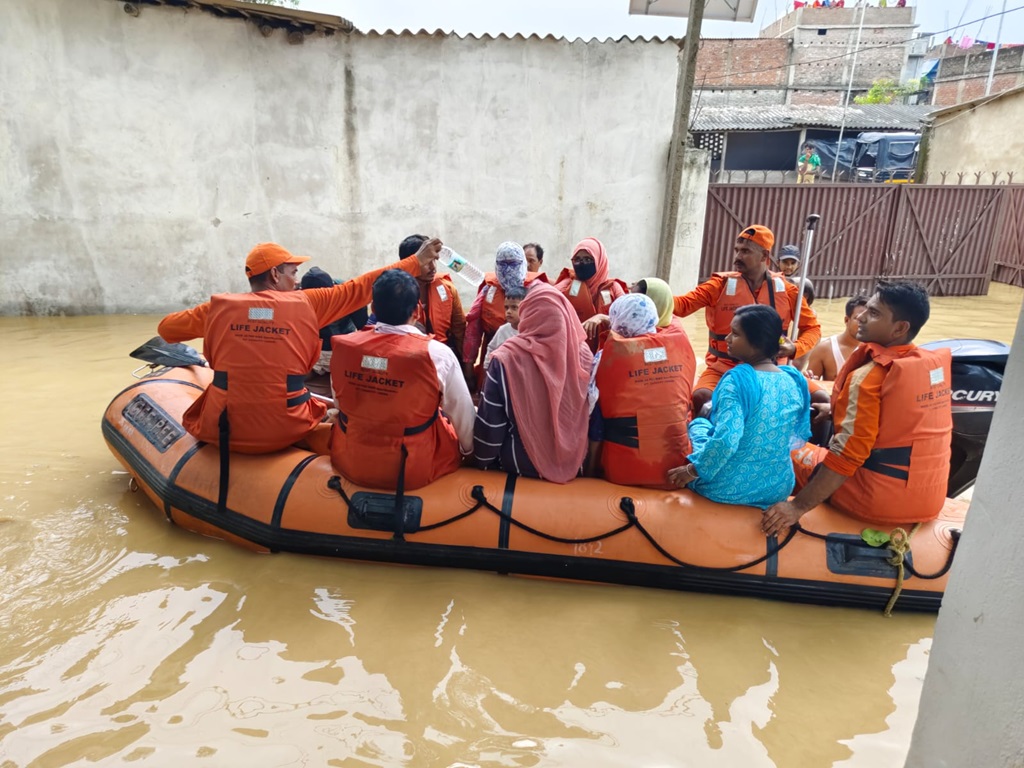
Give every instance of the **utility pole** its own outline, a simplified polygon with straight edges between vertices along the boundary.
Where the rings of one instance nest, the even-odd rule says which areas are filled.
[[[700,37],[705,8],[706,0],[691,0],[684,43],[678,65],[675,110],[668,162],[668,171],[666,183],[657,261],[657,277],[668,281],[671,269],[673,249],[675,245],[684,156],[688,140],[690,111]]]
[[[989,72],[986,84],[985,95],[990,95],[993,83],[996,64],[1001,42],[1001,33],[1003,22],[1006,12],[1007,1],[1003,0],[1001,13],[999,17],[995,47],[993,51]]]
[[[851,97],[859,49],[867,6],[866,3],[862,8],[861,18],[859,23],[851,66],[851,71],[841,123],[836,154],[836,161],[833,166],[831,181],[835,182],[836,174],[841,156],[842,152],[842,142],[845,130],[846,116]]]

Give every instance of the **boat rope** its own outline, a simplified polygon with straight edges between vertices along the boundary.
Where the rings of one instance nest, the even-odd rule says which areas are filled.
[[[665,550],[637,519],[633,500],[629,497],[623,497],[620,502],[620,507],[634,526],[662,556],[680,566],[696,570],[725,573],[742,571],[757,565],[773,557],[786,546],[787,546],[797,533],[796,526],[792,527],[784,540],[768,550],[765,554],[749,562],[734,566],[726,567],[716,567],[695,565],[681,560]]]
[[[909,534],[904,528],[896,527],[890,534],[888,547],[893,554],[887,561],[897,569],[896,582],[894,590],[883,612],[883,616],[887,618],[892,617],[892,611],[902,591],[905,572],[904,564],[905,556],[910,550],[910,538],[920,527],[922,523],[916,523]]]
[[[424,532],[444,527],[470,516],[484,507],[505,521],[530,534],[549,541],[565,544],[584,544],[593,543],[614,537],[632,528],[636,528],[647,541],[664,557],[673,563],[685,568],[710,572],[738,572],[755,566],[777,555],[796,535],[798,527],[793,527],[783,541],[752,561],[729,567],[716,567],[696,565],[682,560],[669,553],[640,522],[636,514],[634,500],[629,497],[621,497],[619,507],[626,516],[626,523],[616,528],[590,537],[572,538],[558,536],[544,532],[516,519],[489,502],[482,486],[477,485],[472,488],[471,495],[476,503],[468,509],[444,520],[420,527],[412,533]],[[351,510],[356,511],[343,487],[341,476],[334,475],[328,481],[328,487],[337,492]]]
[[[935,580],[941,578],[950,570],[962,533],[961,529],[953,528],[949,530],[951,545],[945,564],[937,571],[930,574],[919,573],[910,561],[905,558],[903,564],[907,573],[916,578],[923,580]],[[827,535],[808,530],[796,523],[793,527],[798,529],[800,533],[809,537],[825,541],[830,540]],[[918,523],[915,527],[914,531],[922,524]]]

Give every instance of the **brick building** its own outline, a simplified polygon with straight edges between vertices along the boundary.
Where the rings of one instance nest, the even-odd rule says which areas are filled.
[[[913,7],[814,8],[805,6],[790,12],[763,29],[757,39],[709,39],[702,41],[695,79],[701,102],[713,106],[776,105],[840,105],[845,102],[854,60],[853,52],[857,49],[852,95],[859,95],[867,91],[876,80],[886,78],[901,82],[908,70],[908,60],[923,53],[911,44],[916,27]],[[859,47],[856,37],[863,18]]]
[[[944,45],[932,52],[932,56],[940,59],[938,72],[934,82],[933,105],[947,106],[969,102],[984,96],[993,55],[993,51],[978,47],[968,51],[961,51],[950,45]],[[1001,48],[996,59],[996,66],[991,93],[996,94],[1008,91],[1024,85],[1024,46]]]

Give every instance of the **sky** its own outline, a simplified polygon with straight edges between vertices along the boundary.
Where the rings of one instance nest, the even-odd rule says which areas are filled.
[[[681,36],[685,30],[685,20],[677,18],[641,17],[627,15],[629,0],[301,0],[300,7],[306,10],[338,15],[350,20],[361,30],[418,29],[453,31],[459,34],[548,34],[583,39],[628,36]],[[917,8],[916,18],[920,32],[936,32],[956,27],[955,31],[941,33],[943,39],[948,35],[958,40],[965,34],[975,39],[995,42],[999,18],[978,22],[973,20],[1000,13],[1004,0],[908,0],[908,4]],[[755,23],[704,22],[703,37],[753,37],[763,27],[793,7],[789,0],[759,0]],[[1024,42],[1024,0],[1005,0],[1007,13],[1004,19],[1001,42]],[[874,6],[879,0],[867,0]],[[847,0],[848,7],[856,0]]]

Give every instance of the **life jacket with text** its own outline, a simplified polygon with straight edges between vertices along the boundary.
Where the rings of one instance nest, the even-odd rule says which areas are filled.
[[[831,497],[832,504],[842,512],[858,519],[897,525],[934,519],[942,509],[945,500],[950,466],[952,433],[951,354],[949,349],[927,350],[916,346],[898,356],[878,344],[863,344],[854,351],[837,377],[833,394],[833,408],[849,376],[862,366],[873,362],[888,369],[882,387],[877,440],[868,459]],[[846,415],[833,411],[837,426]]]
[[[320,342],[317,316],[301,292],[260,291],[255,293],[214,295],[211,299],[204,338],[204,354],[214,372],[213,382],[182,416],[182,425],[200,441],[220,445],[222,434],[228,434],[230,452],[261,454],[280,450],[304,438],[324,417],[327,406],[311,397],[305,386],[305,377],[319,358]]]
[[[672,324],[654,333],[628,339],[610,331],[603,346],[596,376],[596,383],[600,393],[599,404],[604,423],[601,463],[605,479],[617,484],[667,488],[674,487],[667,480],[668,470],[683,463],[691,450],[687,429],[696,365],[695,356],[688,338],[681,324]]]
[[[457,434],[448,419],[441,411],[441,392],[436,369],[428,351],[429,336],[383,333],[367,330],[332,338],[331,381],[340,412],[331,433],[330,452],[333,466],[352,482],[372,488],[410,490],[422,487],[458,469],[461,459]]]
[[[709,346],[705,360],[708,368],[724,373],[735,366],[739,362],[729,355],[726,340],[731,331],[731,324],[736,310],[743,306],[755,304],[769,305],[777,311],[781,318],[784,329],[790,327],[794,318],[794,301],[790,296],[785,278],[781,273],[767,272],[766,277],[754,296],[747,282],[739,272],[714,273],[725,279],[725,285],[716,303],[705,309],[706,324],[709,330]],[[777,362],[781,365],[788,363],[788,358],[780,357]]]
[[[505,318],[504,303],[505,294],[494,272],[487,272],[478,292],[484,293],[481,316],[484,333],[492,337],[499,327],[506,322]],[[543,273],[528,272],[523,284],[528,287],[536,280],[548,283],[547,275]]]
[[[452,326],[453,296],[456,290],[450,277],[446,275],[435,277],[428,289],[427,305],[425,309],[422,301],[418,303],[413,318],[412,322],[422,325],[427,335],[447,345],[449,341],[449,332]]]

